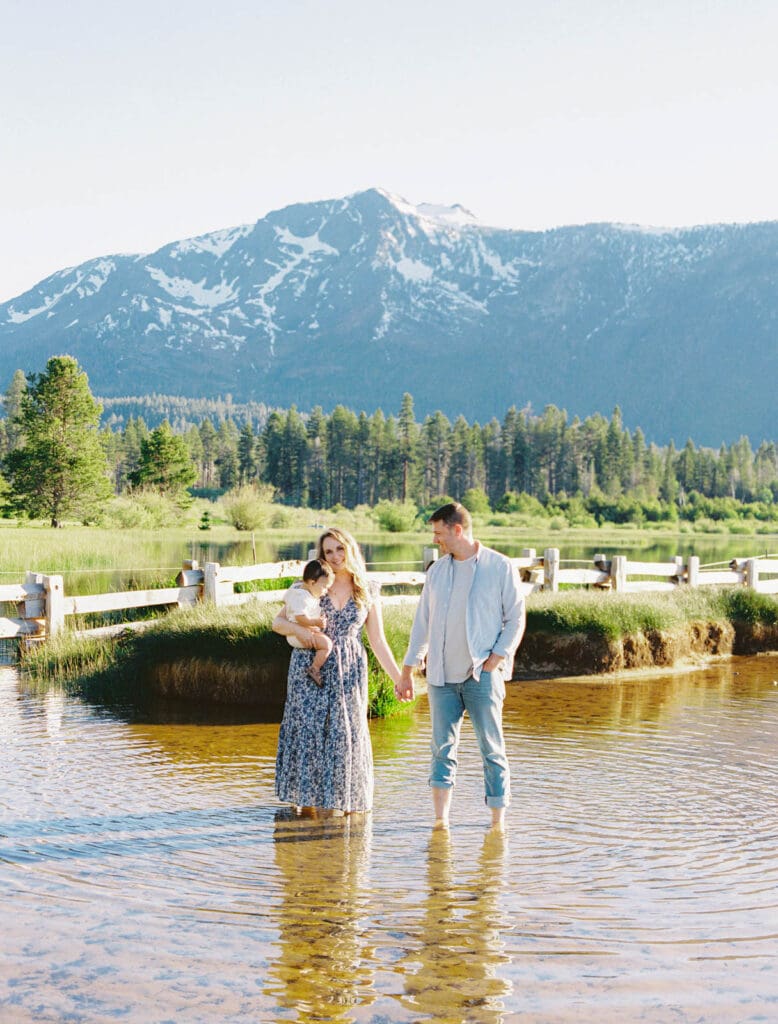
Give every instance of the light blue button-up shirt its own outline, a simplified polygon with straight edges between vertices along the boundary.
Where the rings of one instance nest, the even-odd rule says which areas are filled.
[[[511,679],[515,652],[523,635],[526,622],[525,602],[520,592],[518,572],[507,557],[477,542],[476,565],[468,596],[465,623],[468,647],[473,660],[473,678],[479,679],[483,663],[492,652],[505,658],[501,666],[505,679]],[[453,556],[447,555],[430,565],[414,619],[408,650],[404,660],[405,665],[415,665],[427,649],[426,677],[429,685],[444,686],[444,642],[447,612],[453,581]]]

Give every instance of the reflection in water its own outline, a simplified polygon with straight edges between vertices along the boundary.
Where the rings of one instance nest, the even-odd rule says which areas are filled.
[[[56,691],[30,694],[10,669],[0,676],[0,1022],[47,1024],[75,1021],[329,1021],[371,1024],[438,1022],[570,1024],[596,1016],[598,1024],[739,1024],[778,1021],[778,763],[778,657],[740,658],[701,672],[604,680],[528,682],[509,687],[503,717],[516,794],[508,819],[510,843],[485,833],[480,760],[472,733],[465,734],[451,834],[432,834],[427,777],[429,725],[424,699],[406,719],[371,723],[376,765],[376,801],[371,819],[298,820],[279,810],[272,788],[278,725],[101,709]]]
[[[370,853],[371,828],[369,815],[340,816],[323,819],[298,818],[284,809],[275,815],[274,852],[281,897],[275,914],[279,931],[277,956],[270,961],[264,991],[288,1011],[297,1011],[302,1019],[348,1022],[354,1019],[350,1011],[355,1005],[368,1006],[372,1000],[372,957],[366,932],[367,902],[364,889]]]
[[[433,830],[427,849],[427,895],[418,934],[418,947],[407,954],[404,1005],[440,1024],[452,1024],[471,1019],[483,1024],[496,1024],[503,1020],[506,996],[512,991],[511,982],[498,976],[499,966],[507,961],[503,934],[508,924],[501,908],[507,841],[505,833],[487,831],[477,862],[471,864],[466,857],[454,855],[449,830]]]

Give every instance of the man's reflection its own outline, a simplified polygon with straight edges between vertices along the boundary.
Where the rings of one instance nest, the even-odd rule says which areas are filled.
[[[428,894],[420,926],[418,947],[409,952],[403,1005],[437,1022],[459,1022],[472,1019],[482,1024],[499,1024],[505,1011],[503,998],[513,990],[510,982],[497,976],[500,965],[507,962],[502,936],[506,923],[500,907],[508,840],[503,832],[488,831],[475,864],[467,853],[453,857],[450,833],[443,829],[432,831],[428,847]]]
[[[360,816],[298,819],[282,810],[275,819],[274,856],[282,898],[276,915],[279,929],[278,954],[269,966],[264,992],[276,1000],[279,1007],[330,1021],[353,1021],[348,1007],[373,1003],[372,971],[365,966],[372,958],[365,935],[366,902],[364,892],[370,852],[370,817]]]

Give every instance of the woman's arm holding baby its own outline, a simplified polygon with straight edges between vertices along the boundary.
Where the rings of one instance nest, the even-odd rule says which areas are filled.
[[[296,637],[305,647],[314,648],[315,644],[314,636],[311,630],[305,626],[289,620],[282,611],[277,614],[272,623],[271,627],[273,631],[285,637],[292,635]]]

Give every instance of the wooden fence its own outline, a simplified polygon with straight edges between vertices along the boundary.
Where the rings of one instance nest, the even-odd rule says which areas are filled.
[[[0,605],[16,605],[16,616],[0,618],[0,638],[39,639],[55,635],[65,628],[66,617],[113,613],[131,609],[193,605],[205,601],[220,606],[241,604],[252,601],[278,602],[286,591],[276,589],[236,593],[236,584],[301,576],[305,561],[287,561],[229,568],[213,562],[201,569],[196,562],[185,562],[174,587],[80,596],[66,596],[62,576],[28,572],[22,584],[0,585]],[[734,585],[747,587],[762,593],[778,594],[778,558],[733,559],[726,569],[701,567],[697,556],[656,563],[636,561],[619,554],[610,558],[598,553],[588,565],[562,563],[559,549],[549,548],[539,557],[533,549],[525,549],[520,557],[512,559],[521,574],[523,592],[558,591],[561,586],[579,586],[614,592],[671,591],[680,586]],[[423,586],[425,570],[438,552],[425,547],[420,571],[370,571],[368,575],[385,589],[398,586],[416,588]],[[126,622],[84,631],[92,635],[109,634],[147,623]],[[415,600],[417,595],[384,595],[385,603]]]

